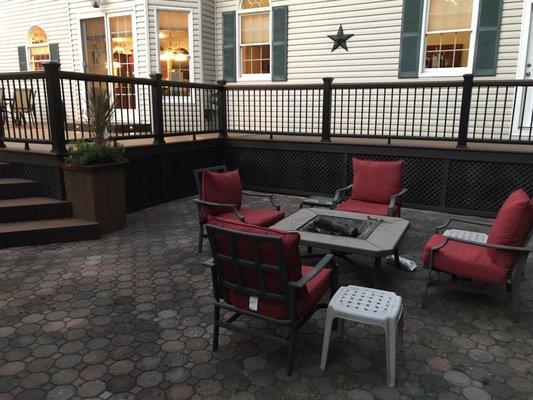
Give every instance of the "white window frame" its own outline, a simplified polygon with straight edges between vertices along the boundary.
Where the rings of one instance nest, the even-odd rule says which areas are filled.
[[[236,23],[236,65],[237,81],[272,81],[272,4],[272,0],[269,0],[269,6],[265,7],[246,9],[241,8],[244,0],[239,0],[236,15],[237,20]],[[241,61],[241,16],[247,14],[262,13],[267,11],[269,14],[269,35],[270,63],[269,73],[253,74],[242,74]]]
[[[34,48],[47,47],[48,49],[48,60],[39,60],[42,62],[50,61],[51,59],[48,33],[46,31],[41,25],[33,25],[28,29],[27,33],[25,50],[26,52],[26,62],[28,71],[35,71],[35,63],[31,61],[31,54],[30,49]],[[40,44],[30,44],[30,38],[31,32],[36,28],[41,29],[45,34],[47,39],[46,43]]]
[[[192,8],[175,7],[155,6],[154,9],[155,31],[156,43],[156,71],[161,74],[160,57],[159,21],[158,14],[158,10],[165,11],[188,12],[188,30],[189,52],[189,82],[192,83],[195,81],[195,54],[194,47],[193,10]],[[184,96],[163,96],[164,102],[183,101],[189,101],[193,102],[192,95],[191,95],[193,91],[190,91],[188,95]]]
[[[429,0],[424,0],[422,25],[420,45],[419,62],[419,77],[448,77],[461,76],[465,74],[471,74],[473,70],[473,67],[478,26],[479,2],[481,0],[472,0],[472,8],[471,29],[457,30],[435,31],[431,33],[459,32],[460,31],[471,32],[470,39],[468,57],[468,67],[440,68],[425,68],[426,42],[427,31],[429,16]]]

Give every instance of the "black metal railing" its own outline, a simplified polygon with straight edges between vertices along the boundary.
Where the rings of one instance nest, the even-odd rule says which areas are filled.
[[[100,88],[108,93],[115,109],[109,133],[117,140],[151,138],[155,144],[164,144],[166,137],[188,135],[195,139],[197,135],[218,132],[221,138],[231,134],[262,134],[272,138],[276,135],[312,136],[327,142],[336,137],[386,139],[389,143],[395,139],[412,139],[456,142],[458,147],[464,147],[469,142],[487,142],[533,144],[533,82],[526,80],[474,80],[473,75],[464,75],[463,80],[443,81],[408,81],[364,83],[335,83],[332,78],[324,78],[322,84],[269,84],[257,85],[227,84],[221,81],[216,84],[189,83],[164,81],[159,73],[147,78],[120,77],[60,71],[58,63],[47,63],[44,71],[0,74],[0,146],[7,142],[37,143],[51,144],[54,152],[62,153],[70,140],[91,138],[89,107],[91,94]]]

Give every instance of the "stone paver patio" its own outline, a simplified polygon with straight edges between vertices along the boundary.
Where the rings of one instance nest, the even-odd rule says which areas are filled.
[[[324,311],[320,311],[301,329],[292,377],[285,376],[286,349],[222,330],[219,352],[211,353],[211,286],[209,270],[203,263],[209,255],[196,255],[196,208],[187,198],[130,214],[127,229],[95,241],[0,250],[0,399],[68,399],[73,398],[124,399],[213,399],[217,398],[258,399],[393,399],[426,398],[447,400],[462,399],[526,399],[533,397],[533,282],[529,276],[522,289],[524,315],[519,325],[506,318],[506,309],[493,299],[464,293],[434,295],[427,310],[420,310],[420,294],[427,272],[421,268],[412,274],[386,265],[383,269],[383,286],[403,296],[405,303],[405,346],[398,356],[396,388],[388,388],[385,383],[384,336],[378,328],[348,324],[344,339],[332,343],[327,371],[323,374],[319,367],[324,317]],[[413,223],[402,248],[402,254],[417,260],[423,244],[436,225],[446,220],[445,214],[406,209],[402,215]],[[360,258],[360,269],[340,263],[340,283],[368,284],[371,279],[371,260]],[[296,197],[277,196],[287,214],[297,210],[300,199]]]

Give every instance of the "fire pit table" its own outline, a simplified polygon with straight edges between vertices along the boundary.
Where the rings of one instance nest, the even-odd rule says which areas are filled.
[[[301,238],[300,245],[323,249],[354,264],[348,256],[358,254],[374,258],[374,286],[379,288],[380,280],[381,258],[393,254],[397,258],[399,243],[410,226],[410,222],[401,218],[385,217],[317,208],[304,208],[277,223],[272,227],[284,231],[295,231],[299,233]]]

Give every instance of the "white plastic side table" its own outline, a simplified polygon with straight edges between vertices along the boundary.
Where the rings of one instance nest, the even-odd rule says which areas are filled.
[[[403,343],[403,312],[402,298],[392,292],[369,288],[350,285],[339,288],[329,304],[327,310],[321,362],[321,368],[325,369],[329,347],[332,325],[335,318],[339,318],[338,329],[339,335],[342,336],[345,320],[374,325],[382,326],[385,332],[386,342],[387,376],[387,384],[392,387],[395,383],[396,345],[396,332],[399,331],[400,343]]]

